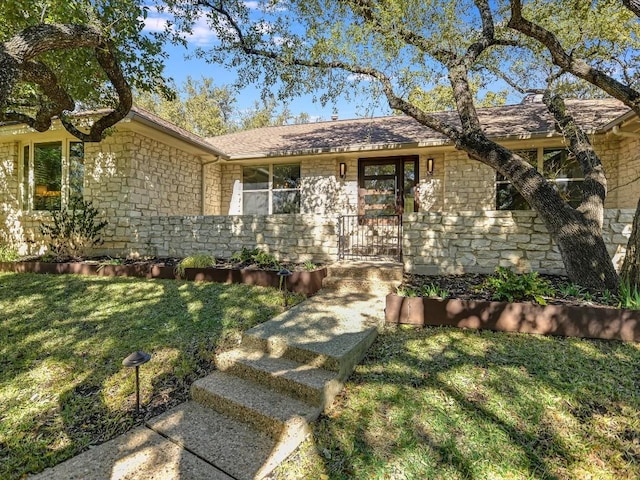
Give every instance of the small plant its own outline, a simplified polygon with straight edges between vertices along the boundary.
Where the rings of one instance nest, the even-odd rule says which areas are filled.
[[[52,224],[42,223],[40,229],[42,235],[49,238],[49,251],[56,260],[71,258],[77,258],[85,255],[88,249],[103,244],[102,232],[108,223],[104,221],[98,221],[99,212],[93,205],[91,201],[85,201],[76,198],[71,204],[71,209],[65,208],[52,213]]]
[[[445,299],[450,296],[448,290],[444,289],[437,285],[430,283],[431,284],[423,285],[420,289],[420,296],[430,298],[438,298]]]
[[[538,272],[532,272],[524,274],[516,274],[510,268],[502,267],[497,267],[495,273],[484,281],[482,287],[490,291],[494,300],[511,302],[531,300],[541,305],[546,305],[545,296],[551,296],[555,294],[550,282],[539,277]]]
[[[275,257],[271,254],[259,250],[253,257],[253,262],[260,268],[279,268],[279,263]]]
[[[0,262],[12,262],[18,259],[19,257],[17,250],[7,245],[0,245]]]
[[[581,298],[584,293],[585,293],[585,289],[582,287],[573,283],[562,283],[558,289],[557,294],[565,298],[572,297]]]
[[[124,263],[123,259],[117,258],[108,258],[107,260],[103,260],[98,263],[98,266],[97,271],[101,271],[104,267],[109,266],[123,265]]]
[[[256,248],[254,249],[249,249],[243,246],[242,249],[233,253],[230,259],[233,262],[239,263],[243,263],[248,262],[253,260],[253,258],[260,250]]]
[[[310,261],[306,261],[305,263],[304,261],[303,267],[305,270],[310,271],[316,270],[318,267],[316,264]]]
[[[411,286],[403,285],[400,286],[395,288],[398,296],[413,298],[411,297],[417,297],[419,296],[418,291],[415,287]]]
[[[624,280],[620,283],[619,292],[620,308],[630,309],[635,310],[640,310],[640,292],[637,285],[632,285],[628,280]]]
[[[263,251],[258,248],[250,249],[243,247],[241,251],[234,252],[230,259],[232,262],[246,264],[254,264],[263,269],[271,268],[275,269],[279,268],[279,263],[273,255]]]
[[[176,271],[180,277],[184,277],[186,268],[204,268],[214,266],[216,262],[214,258],[210,255],[206,254],[196,254],[185,257],[176,267]]]

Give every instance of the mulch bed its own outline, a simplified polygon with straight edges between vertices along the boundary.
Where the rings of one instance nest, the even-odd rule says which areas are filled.
[[[481,287],[486,279],[492,275],[486,274],[436,275],[438,276],[405,274],[402,287],[420,287],[431,284],[435,285],[449,292],[449,297],[465,300],[482,300],[493,301],[492,293]],[[559,293],[554,297],[545,298],[549,305],[577,305],[606,306],[610,307],[602,293],[596,292],[588,292],[591,297],[587,302],[584,298],[572,296],[561,296],[560,291],[562,286],[572,283],[567,276],[540,274],[540,278],[549,281],[553,289]]]

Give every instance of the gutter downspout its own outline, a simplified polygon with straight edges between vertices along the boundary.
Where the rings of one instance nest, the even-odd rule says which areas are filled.
[[[205,167],[209,165],[216,164],[224,160],[222,158],[219,154],[214,159],[206,162],[201,162],[201,215],[204,216],[206,207],[206,196],[205,194],[206,190]]]

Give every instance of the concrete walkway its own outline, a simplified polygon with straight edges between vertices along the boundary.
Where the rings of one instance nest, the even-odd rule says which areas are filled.
[[[191,392],[191,400],[149,421],[144,425],[32,477],[38,479],[83,479],[87,480],[118,479],[251,479],[265,477],[309,435],[310,425],[342,389],[343,383],[374,340],[384,317],[384,291],[389,288],[377,278],[375,288],[362,288],[367,281],[362,275],[363,270],[340,275],[347,280],[358,283],[364,293],[346,293],[334,279],[332,290],[326,289],[299,305],[273,319],[245,332],[240,348],[221,354],[216,360],[218,370],[194,383]]]

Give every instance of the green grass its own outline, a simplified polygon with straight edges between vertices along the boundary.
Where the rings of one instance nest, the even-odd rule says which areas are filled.
[[[214,351],[237,343],[241,331],[270,318],[281,311],[282,299],[277,290],[240,285],[58,275],[0,274],[0,478],[22,478],[26,473],[40,471],[80,452],[89,445],[103,442],[127,430],[144,419],[187,399],[189,384],[211,370]],[[141,349],[153,356],[150,362],[140,368],[142,413],[135,416],[135,377],[132,370],[124,368],[120,363],[128,354]]]
[[[278,469],[276,478],[387,479],[640,479],[640,345],[612,342],[436,328],[419,329],[399,328],[386,330],[378,339],[350,380],[332,410],[314,426],[314,439]]]

